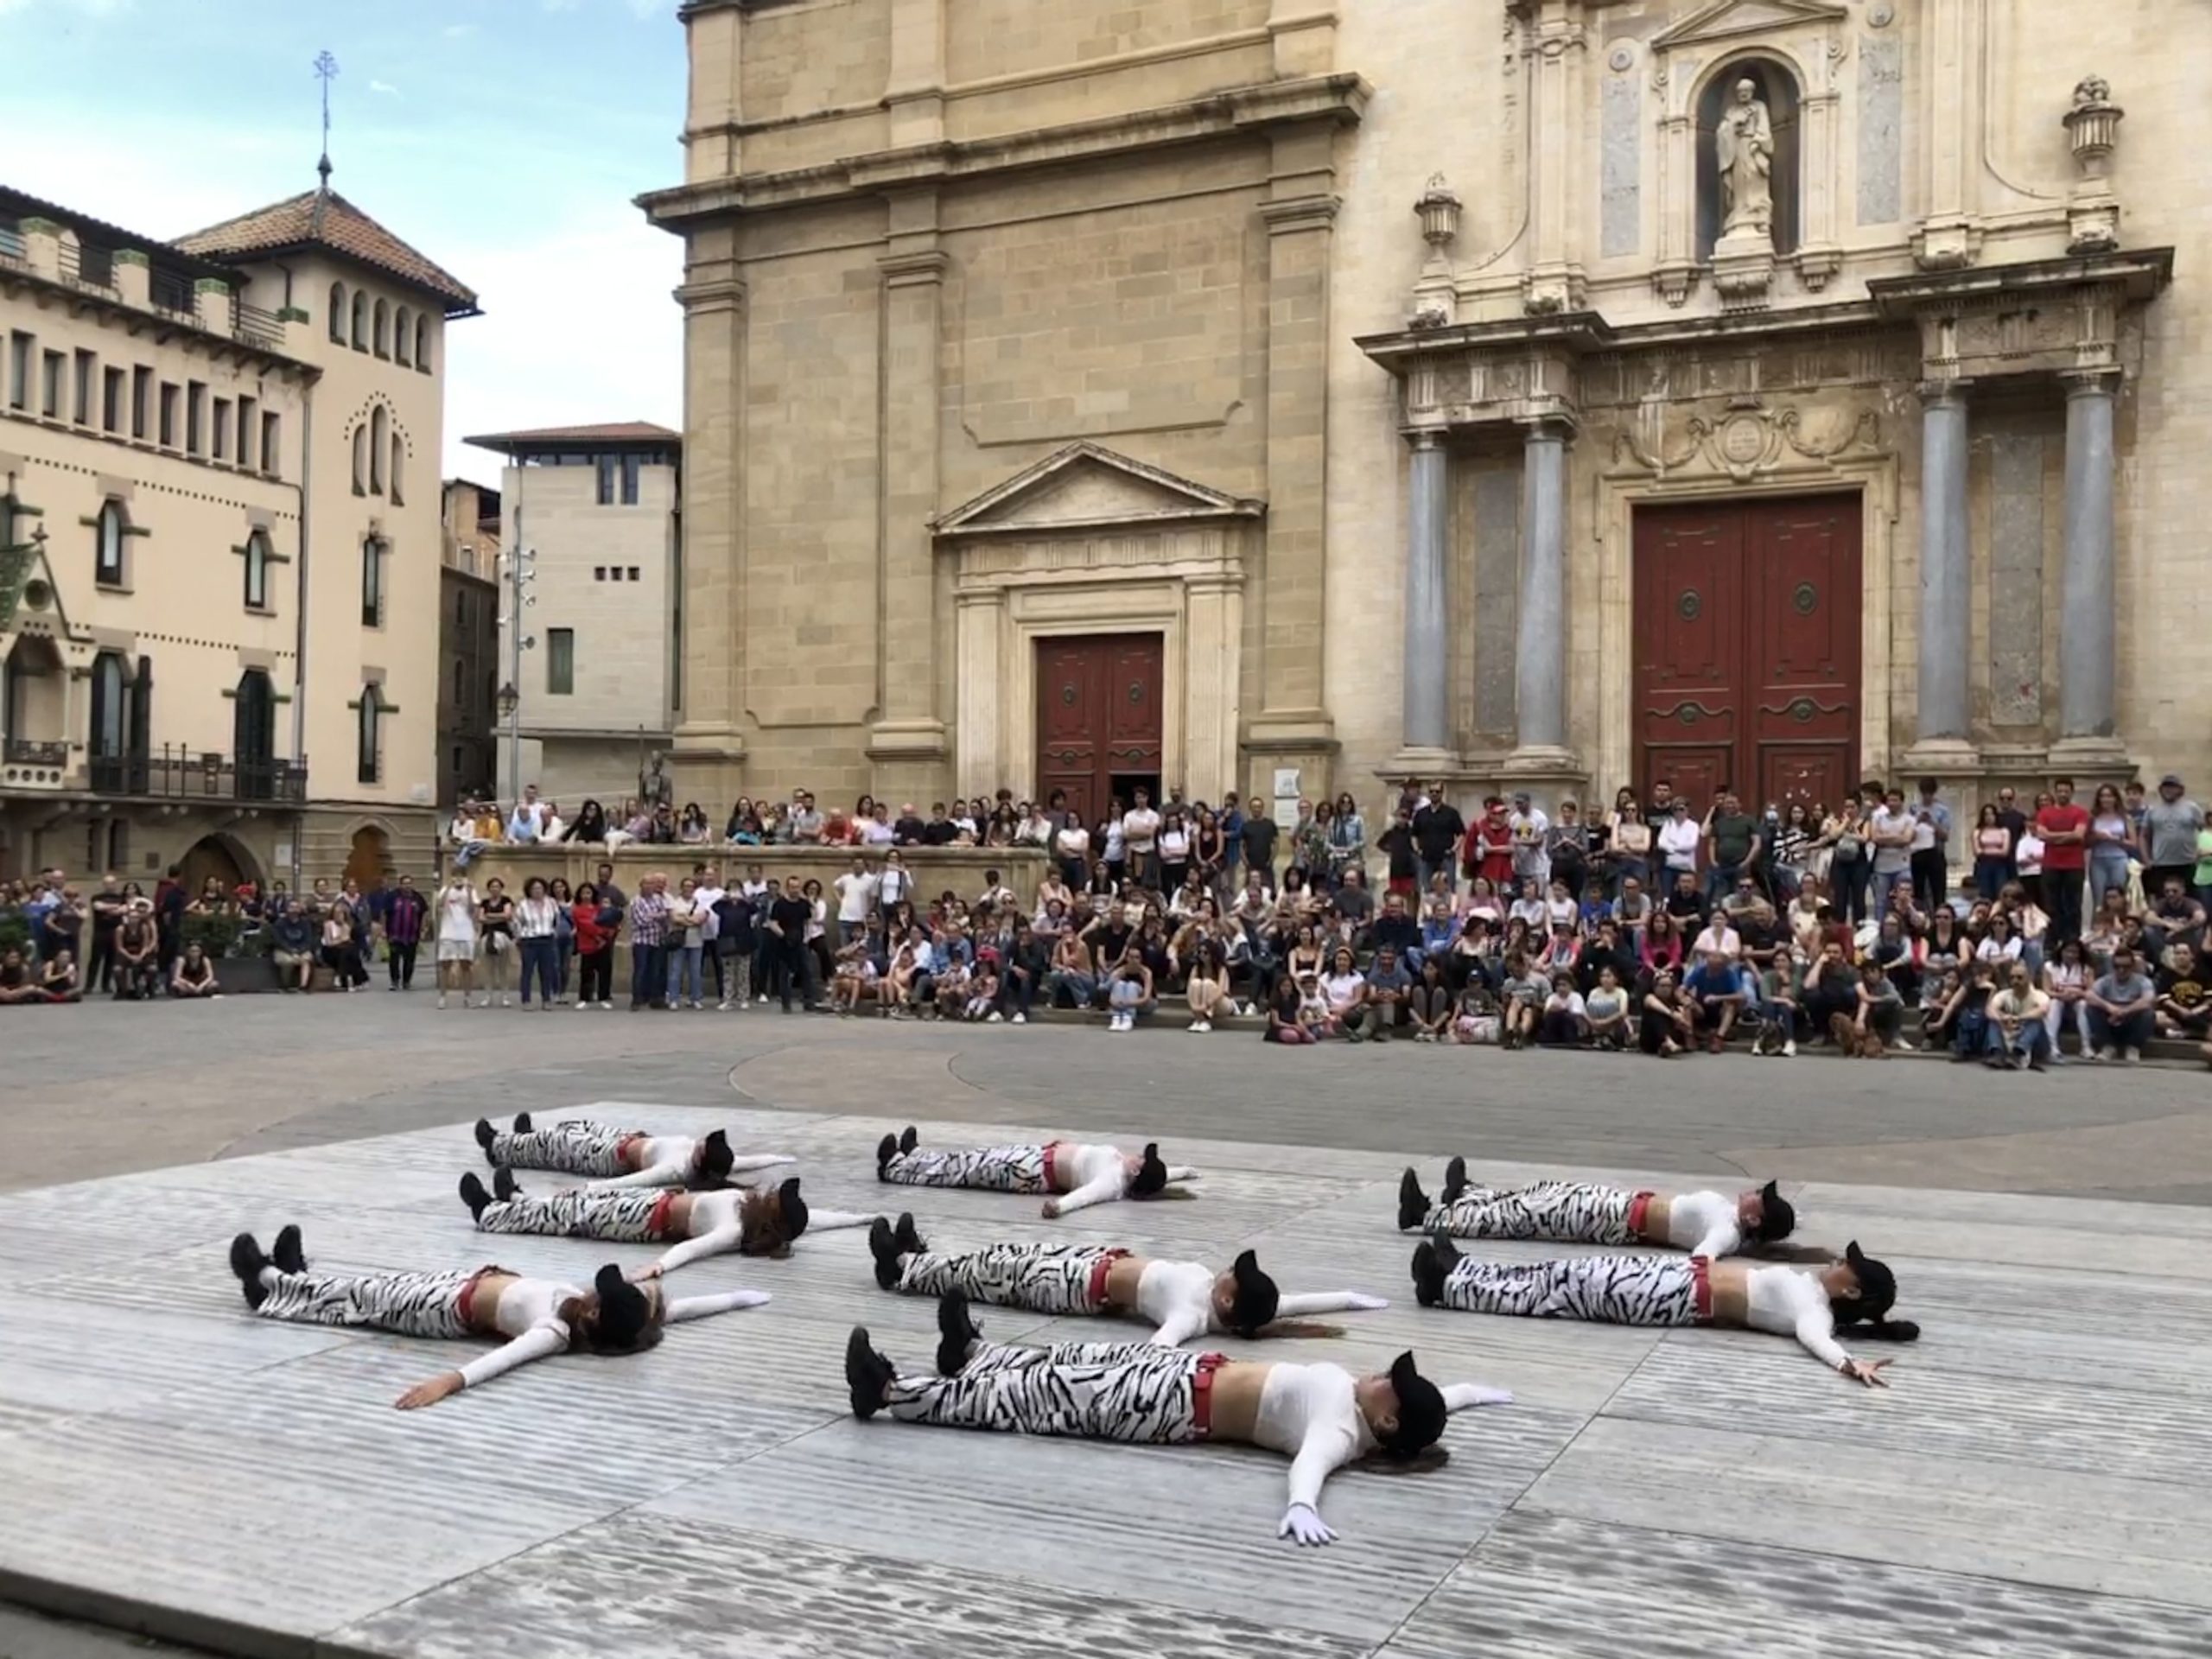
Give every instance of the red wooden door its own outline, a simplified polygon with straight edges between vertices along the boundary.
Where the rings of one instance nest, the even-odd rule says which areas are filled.
[[[1157,633],[1048,638],[1037,644],[1038,732],[1037,777],[1040,799],[1048,799],[1053,789],[1065,790],[1070,808],[1092,822],[1105,810],[1116,776],[1157,778],[1161,769],[1163,640]]]
[[[1635,519],[1633,723],[1640,789],[1665,779],[1701,810],[1719,785],[1731,785],[1754,814],[1767,804],[1837,802],[1855,779],[1859,694],[1861,520],[1857,495],[1641,508]]]

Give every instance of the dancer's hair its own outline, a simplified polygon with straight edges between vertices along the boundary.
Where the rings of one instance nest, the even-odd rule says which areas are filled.
[[[1157,1142],[1147,1142],[1144,1147],[1140,1167],[1128,1184],[1128,1193],[1133,1198],[1149,1198],[1161,1195],[1167,1187],[1167,1167],[1159,1155]]]
[[[1854,1240],[1847,1245],[1844,1259],[1859,1281],[1860,1294],[1856,1299],[1831,1299],[1831,1313],[1838,1326],[1853,1326],[1854,1334],[1878,1341],[1915,1342],[1921,1332],[1917,1323],[1885,1318],[1896,1301],[1897,1282],[1893,1272],[1883,1262],[1866,1255]]]
[[[650,1297],[626,1277],[619,1265],[612,1263],[601,1267],[593,1282],[599,1301],[594,1318],[573,1324],[574,1343],[594,1353],[611,1355],[636,1352],[658,1344],[663,1333],[662,1321],[655,1316]]]
[[[800,1178],[791,1176],[772,1191],[753,1192],[741,1204],[741,1254],[782,1258],[790,1255],[790,1243],[805,1232],[809,1217],[808,1207],[800,1193]]]
[[[1238,1333],[1262,1339],[1320,1339],[1340,1338],[1347,1334],[1347,1326],[1299,1319],[1270,1320],[1253,1332]]]
[[[1236,1257],[1230,1271],[1235,1282],[1235,1293],[1227,1322],[1231,1332],[1249,1338],[1273,1320],[1281,1301],[1277,1283],[1258,1266],[1255,1252],[1249,1248]]]
[[[1389,1458],[1402,1461],[1415,1458],[1433,1446],[1442,1433],[1449,1412],[1440,1389],[1419,1373],[1413,1353],[1408,1350],[1394,1360],[1387,1375],[1398,1400],[1396,1428],[1386,1438],[1380,1437],[1380,1450]]]
[[[1759,1192],[1763,1217],[1752,1234],[1754,1240],[1764,1243],[1777,1241],[1788,1237],[1794,1230],[1796,1218],[1794,1206],[1780,1195],[1777,1181],[1770,1179]]]
[[[734,1155],[728,1143],[726,1130],[717,1129],[706,1135],[698,1155],[702,1172],[713,1177],[726,1177],[733,1167]]]

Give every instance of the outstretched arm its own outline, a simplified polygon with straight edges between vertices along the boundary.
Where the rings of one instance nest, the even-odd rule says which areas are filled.
[[[730,1168],[731,1174],[742,1173],[781,1166],[794,1164],[799,1161],[796,1156],[785,1154],[753,1154],[734,1156]]]
[[[1181,1183],[1193,1181],[1200,1178],[1202,1173],[1193,1166],[1168,1166],[1166,1179],[1170,1183]]]
[[[1386,1299],[1352,1290],[1284,1294],[1279,1298],[1277,1318],[1293,1318],[1318,1313],[1344,1311],[1373,1311],[1387,1307],[1389,1304]]]
[[[709,1255],[734,1251],[740,1248],[742,1237],[742,1226],[734,1224],[680,1242],[664,1253],[649,1270],[649,1275],[655,1277]]]
[[[1163,1322],[1148,1340],[1150,1344],[1167,1347],[1175,1347],[1192,1338],[1206,1333],[1210,1327],[1209,1308],[1202,1303],[1193,1306],[1178,1308]]]
[[[1716,1260],[1739,1253],[1744,1242],[1740,1230],[1732,1219],[1717,1223],[1690,1249],[1689,1255]]]
[[[772,1300],[768,1292],[741,1289],[732,1291],[668,1300],[665,1309],[664,1322],[673,1324],[709,1317],[728,1312],[765,1305]]]
[[[1111,1169],[1069,1192],[1047,1200],[1045,1213],[1047,1217],[1065,1216],[1082,1209],[1118,1199],[1123,1196],[1124,1185],[1122,1173],[1117,1169]]]
[[[1867,1362],[1854,1359],[1834,1340],[1833,1317],[1826,1307],[1808,1309],[1798,1317],[1794,1333],[1802,1345],[1829,1367],[1870,1387],[1887,1387],[1887,1382],[1881,1374],[1891,1361]]]
[[[1278,1536],[1290,1536],[1301,1544],[1321,1546],[1334,1541],[1338,1535],[1319,1516],[1318,1502],[1322,1485],[1330,1475],[1351,1460],[1357,1452],[1356,1436],[1349,1421],[1338,1419],[1315,1423],[1294,1459],[1288,1479],[1289,1504],[1278,1527]]]
[[[1514,1397],[1510,1390],[1477,1383],[1458,1383],[1445,1386],[1441,1390],[1447,1412],[1489,1405],[1512,1404]]]
[[[869,1227],[877,1217],[874,1212],[850,1212],[809,1207],[807,1233]]]
[[[399,1409],[415,1409],[431,1405],[467,1388],[478,1387],[508,1370],[567,1349],[570,1335],[565,1323],[550,1319],[532,1326],[527,1332],[456,1370],[446,1372],[406,1391],[395,1403]]]
[[[627,1188],[677,1186],[683,1184],[686,1171],[679,1162],[664,1162],[619,1177],[604,1179],[586,1183],[588,1190],[595,1192]]]

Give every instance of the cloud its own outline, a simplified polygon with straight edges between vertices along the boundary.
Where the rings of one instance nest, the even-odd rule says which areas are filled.
[[[479,25],[474,22],[458,22],[444,26],[441,31],[442,37],[449,39],[461,39],[479,33]]]
[[[373,94],[385,95],[398,99],[403,96],[399,87],[380,79],[372,79],[368,84],[368,90]]]
[[[632,14],[641,21],[652,21],[667,9],[667,0],[626,0]]]

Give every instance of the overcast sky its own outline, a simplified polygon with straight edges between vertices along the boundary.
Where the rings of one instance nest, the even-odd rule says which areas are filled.
[[[0,0],[0,61],[10,68],[0,110],[0,181],[153,237],[170,238],[314,187],[320,137],[316,53],[329,49],[341,69],[333,86],[333,188],[479,292],[486,315],[454,324],[448,336],[445,473],[497,482],[499,459],[461,445],[462,434],[582,422],[643,419],[681,426],[680,313],[669,295],[681,278],[681,241],[647,226],[630,199],[680,180],[685,64],[674,0]]]

